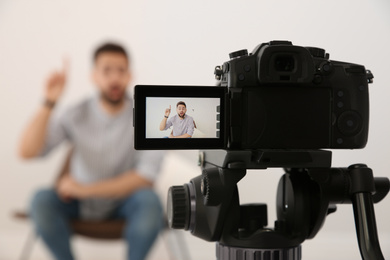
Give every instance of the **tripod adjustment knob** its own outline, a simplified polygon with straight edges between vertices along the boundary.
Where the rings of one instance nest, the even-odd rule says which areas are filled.
[[[217,243],[217,249],[216,251],[217,259],[232,260],[251,260],[255,259],[268,260],[278,260],[282,259],[291,260],[301,260],[301,256],[302,254],[300,245],[295,247],[285,248],[273,248],[269,249],[251,248],[236,247],[228,246]]]
[[[170,228],[179,229],[184,229],[188,230],[189,226],[190,210],[190,206],[189,193],[187,185],[181,186],[173,186],[169,188],[168,195],[168,202],[167,207],[168,223]]]
[[[204,200],[204,204],[208,206],[216,206],[220,204],[223,199],[224,189],[224,187],[219,174],[219,169],[217,168],[213,168],[211,169],[207,169],[203,170],[202,175],[203,176],[201,182],[201,190]]]
[[[355,164],[348,167],[349,175],[351,183],[350,192],[351,194],[368,192],[373,194],[375,191],[375,184],[372,169],[367,167],[367,165],[363,164]]]

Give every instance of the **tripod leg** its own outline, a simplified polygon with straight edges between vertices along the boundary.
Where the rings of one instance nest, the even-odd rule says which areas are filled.
[[[378,237],[373,203],[372,199],[372,195],[369,193],[356,193],[352,195],[352,199],[354,212],[356,228],[360,252],[363,259],[366,260],[384,260],[384,258],[380,248]]]

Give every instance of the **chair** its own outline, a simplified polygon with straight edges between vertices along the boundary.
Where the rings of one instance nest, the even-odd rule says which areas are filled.
[[[96,221],[81,220],[77,219],[70,222],[71,229],[75,235],[79,235],[90,238],[97,239],[107,240],[122,239],[122,232],[125,225],[125,220],[119,219]],[[166,244],[168,253],[171,259],[190,259],[188,249],[182,237],[177,237],[177,244],[180,244],[180,258],[173,257],[173,246]],[[19,260],[27,260],[31,254],[34,241],[38,238],[33,231],[28,237],[25,243],[20,256]],[[70,168],[70,162],[73,148],[69,150],[64,163],[58,176],[55,181],[56,186],[61,177],[68,173]],[[14,218],[21,220],[29,220],[29,214],[24,211],[16,211],[13,215]],[[167,220],[164,230],[164,231],[168,230]],[[176,236],[181,235],[181,233],[176,233]]]

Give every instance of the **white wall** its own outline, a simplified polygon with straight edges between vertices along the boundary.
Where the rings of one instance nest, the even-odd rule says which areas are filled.
[[[237,1],[230,0],[198,1],[169,0],[163,1],[96,1],[0,0],[0,117],[2,121],[0,131],[0,232],[3,236],[0,245],[0,259],[13,259],[16,254],[10,234],[23,233],[26,227],[9,218],[13,209],[26,208],[32,192],[41,185],[50,185],[62,159],[65,147],[49,157],[40,161],[24,162],[17,157],[17,145],[21,130],[42,101],[42,85],[49,72],[59,68],[63,56],[69,57],[71,64],[67,89],[58,110],[92,93],[93,89],[89,79],[92,50],[103,41],[111,39],[124,43],[132,51],[134,77],[133,84],[172,84],[207,85],[214,84],[213,69],[228,59],[228,53],[239,49],[248,48],[250,52],[257,44],[276,39],[287,39],[298,45],[323,47],[328,51],[332,59],[363,64],[375,74],[374,84],[370,85],[371,114],[369,143],[365,149],[350,151],[333,151],[333,166],[346,166],[358,162],[364,162],[373,168],[376,176],[390,176],[388,167],[390,140],[389,64],[390,58],[390,2],[386,0],[334,0],[324,1],[302,0],[259,0]],[[347,254],[346,259],[359,259],[355,240],[353,214],[350,205],[341,205],[337,213],[328,217],[325,225],[316,238],[304,244],[304,256],[311,260],[317,254],[319,259],[341,259],[340,252]],[[275,218],[274,207],[276,184],[281,175],[281,170],[253,171],[240,183],[242,201],[268,202],[270,217],[269,224]],[[165,186],[161,186],[162,194],[169,185],[182,183],[200,173],[195,166],[195,159],[191,163],[176,153],[174,160],[183,162],[180,167],[172,163],[163,176]],[[380,237],[385,257],[390,259],[390,197],[375,206]],[[210,252],[210,259],[214,259],[213,247],[198,239],[191,239],[191,246],[195,254]],[[195,158],[197,152],[186,152],[187,158]],[[20,245],[24,237],[16,237]]]

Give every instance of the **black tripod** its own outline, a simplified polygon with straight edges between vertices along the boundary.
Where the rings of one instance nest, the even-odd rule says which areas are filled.
[[[319,150],[271,150],[239,151],[224,150],[220,151],[208,151],[200,153],[200,164],[203,170],[201,175],[192,179],[188,185],[170,187],[168,203],[168,216],[171,227],[191,230],[192,234],[208,241],[217,241],[217,260],[284,260],[301,259],[301,243],[306,239],[314,237],[322,226],[327,215],[336,211],[336,204],[353,203],[356,228],[360,251],[363,259],[368,260],[384,259],[379,245],[373,204],[383,199],[389,191],[390,183],[388,178],[374,178],[372,170],[363,164],[352,165],[347,168],[331,168],[331,152]],[[240,205],[237,184],[245,175],[247,169],[265,169],[272,167],[284,168],[286,172],[279,182],[277,193],[277,218],[274,228],[267,228],[267,208],[265,204]]]

